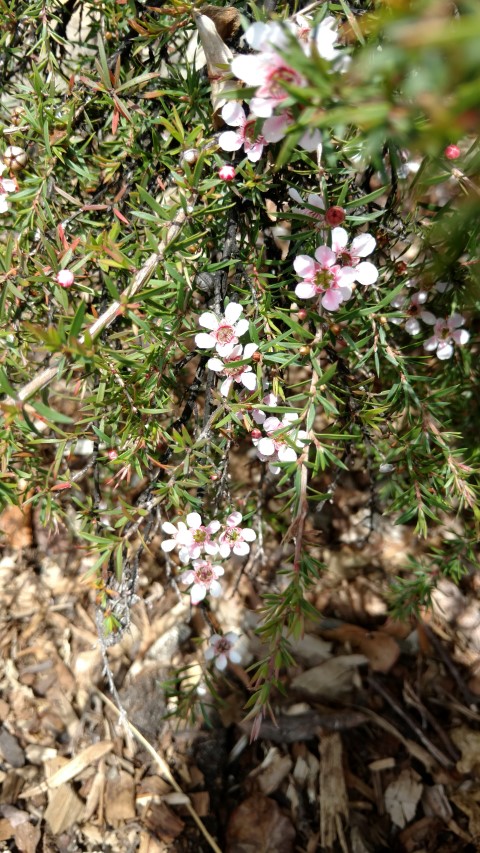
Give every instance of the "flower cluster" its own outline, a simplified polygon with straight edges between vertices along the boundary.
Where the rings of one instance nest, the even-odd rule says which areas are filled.
[[[297,255],[293,264],[295,271],[302,279],[296,286],[295,293],[300,299],[309,299],[317,297],[322,307],[330,311],[337,310],[340,304],[351,297],[354,282],[365,286],[373,284],[378,280],[378,271],[373,263],[361,260],[374,252],[376,242],[372,235],[363,233],[354,238],[349,246],[349,234],[341,226],[332,229],[332,246],[322,245],[317,248],[313,258],[307,255]]]
[[[294,423],[298,420],[296,413],[286,413],[281,420],[277,417],[268,415],[261,409],[255,409],[252,414],[254,421],[263,427],[264,436],[259,428],[252,430],[251,437],[259,459],[269,463],[269,470],[274,474],[278,474],[281,469],[278,463],[291,463],[297,460],[298,452],[302,452],[309,441],[308,433],[304,430],[297,428]],[[270,406],[277,406],[278,398],[271,393],[264,398],[264,404]]]
[[[311,55],[312,47],[325,61],[334,61],[339,54],[335,46],[338,37],[334,19],[328,16],[317,27],[312,28],[310,19],[300,15],[295,19],[284,24],[255,22],[247,29],[244,38],[256,55],[236,55],[231,64],[231,70],[236,77],[248,86],[255,87],[255,93],[249,104],[250,114],[246,114],[240,103],[231,101],[224,106],[221,115],[226,124],[237,129],[223,132],[219,138],[219,144],[222,149],[229,152],[236,151],[243,147],[247,158],[252,162],[258,162],[266,145],[280,141],[294,122],[294,116],[286,105],[290,86],[301,88],[307,84],[305,78],[284,59],[282,54],[292,40],[296,40],[307,55]],[[307,129],[299,139],[298,145],[306,151],[316,151],[321,145],[320,131]]]
[[[428,299],[429,293],[421,290],[409,294],[401,293],[391,301],[392,307],[404,311],[405,317],[391,317],[393,323],[397,325],[403,325],[406,332],[413,336],[419,335],[422,328],[420,321],[434,328],[434,334],[424,342],[423,347],[428,352],[435,352],[438,359],[443,361],[452,358],[454,351],[454,345],[463,346],[469,341],[470,336],[468,331],[462,328],[465,322],[465,317],[454,311],[449,317],[439,318],[430,311],[424,310],[424,306]],[[445,292],[447,286],[442,282],[435,289],[440,292]]]
[[[257,380],[251,364],[246,363],[258,349],[257,344],[249,343],[242,347],[238,340],[247,332],[249,325],[248,320],[240,317],[243,311],[242,306],[237,303],[233,302],[226,307],[224,316],[219,317],[212,312],[204,312],[199,319],[199,324],[210,331],[208,333],[200,332],[195,337],[195,342],[200,349],[215,349],[217,354],[208,360],[207,367],[221,376],[225,377],[220,387],[221,394],[227,398],[235,382],[251,392],[255,390],[257,384]]]
[[[6,213],[8,210],[8,195],[17,191],[17,187],[15,180],[1,177],[6,169],[7,167],[4,162],[0,162],[0,213]]]
[[[256,533],[250,528],[241,528],[242,516],[239,512],[230,513],[223,525],[215,519],[203,525],[200,513],[192,512],[186,516],[185,521],[179,520],[176,525],[168,521],[163,523],[162,529],[169,537],[161,543],[162,550],[167,553],[177,548],[182,564],[192,563],[192,567],[182,574],[181,580],[191,587],[190,592],[192,604],[198,604],[208,593],[217,598],[221,593],[221,586],[218,580],[224,573],[224,568],[220,565],[214,564],[210,558],[217,556],[224,559],[230,557],[232,553],[239,556],[246,556],[250,550],[250,543],[256,539]]]

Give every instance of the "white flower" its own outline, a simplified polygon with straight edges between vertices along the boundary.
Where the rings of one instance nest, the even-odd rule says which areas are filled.
[[[347,248],[349,237],[345,229],[341,227],[337,227],[332,230],[332,249],[335,253],[338,260],[355,270],[355,281],[363,285],[370,285],[376,282],[378,278],[378,271],[374,264],[367,262],[361,262],[361,258],[367,257],[374,251],[376,244],[374,237],[367,233],[362,233],[353,239],[349,248]]]
[[[422,310],[421,306],[428,300],[428,292],[424,291],[419,291],[410,295],[400,294],[391,301],[391,307],[403,310],[409,316],[404,325],[406,332],[413,336],[419,334],[421,330],[421,324],[417,318],[421,315]],[[404,318],[392,317],[391,320],[395,325],[402,325]]]
[[[277,395],[271,393],[263,396],[263,404],[269,407],[274,407],[278,405],[279,399]],[[267,417],[267,413],[260,409],[253,409],[252,414],[253,420],[258,424],[263,424]]]
[[[464,324],[465,320],[463,316],[455,312],[449,318],[436,318],[431,312],[425,311],[421,313],[421,318],[426,324],[434,326],[434,335],[424,343],[424,349],[429,352],[436,350],[437,357],[441,360],[447,360],[452,357],[454,350],[453,344],[454,342],[461,346],[466,344],[470,337],[467,330],[459,328]]]
[[[238,512],[232,512],[226,520],[226,525],[224,531],[220,534],[219,541],[220,544],[219,549],[220,556],[225,559],[229,557],[232,551],[235,555],[244,556],[249,553],[250,549],[249,542],[256,540],[256,533],[250,528],[240,528],[239,525],[242,520],[242,515]]]
[[[252,442],[257,449],[257,454],[262,461],[268,461],[271,472],[277,474],[281,469],[275,462],[295,462],[297,458],[297,447],[300,452],[309,441],[308,433],[303,430],[295,429],[291,424],[297,420],[297,415],[293,413],[285,415],[282,421],[275,417],[268,417],[262,425],[267,436],[259,438],[253,437]]]
[[[214,565],[208,560],[198,560],[193,562],[193,569],[187,571],[179,578],[182,582],[188,585],[193,584],[189,591],[191,598],[191,603],[195,605],[202,601],[209,592],[214,597],[220,597],[222,590],[218,578],[224,574],[224,570],[222,566],[218,565]]]
[[[218,551],[218,546],[212,539],[212,535],[218,532],[221,526],[219,521],[213,520],[207,525],[203,525],[201,516],[194,511],[186,516],[186,524],[180,520],[177,527],[167,521],[161,526],[164,531],[173,537],[163,541],[161,545],[162,549],[167,552],[178,546],[180,560],[184,563],[200,557],[203,551],[214,556]]]
[[[235,346],[229,355],[222,360],[216,357],[211,358],[207,363],[208,369],[212,370],[226,377],[220,387],[221,394],[227,397],[234,382],[239,383],[250,391],[254,391],[257,383],[256,375],[252,371],[251,365],[243,364],[235,366],[237,362],[244,361],[252,357],[259,347],[255,344],[249,343],[244,348],[240,345]]]
[[[205,328],[209,329],[210,333],[200,333],[195,336],[195,341],[198,347],[202,349],[211,349],[215,347],[218,354],[222,356],[226,356],[230,355],[239,339],[248,329],[249,324],[247,319],[238,319],[243,311],[242,306],[234,302],[230,302],[225,311],[224,317],[219,319],[214,313],[208,312],[202,314],[199,319],[199,324]]]
[[[233,663],[241,663],[241,654],[233,648],[239,638],[237,634],[233,632],[229,632],[224,635],[215,634],[210,637],[209,642],[209,646],[205,652],[205,659],[209,661],[214,659],[216,668],[223,672],[226,668],[229,659]]]

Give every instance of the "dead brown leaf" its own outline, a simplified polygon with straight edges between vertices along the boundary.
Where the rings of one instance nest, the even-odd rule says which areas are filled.
[[[384,795],[385,807],[393,823],[401,829],[414,818],[418,803],[422,795],[423,790],[423,786],[420,781],[420,777],[416,772],[408,768],[401,772],[397,779],[390,783],[386,789]]]
[[[357,649],[367,657],[373,671],[388,673],[397,660],[400,654],[400,647],[393,637],[382,631],[368,631],[356,625],[345,623],[335,628],[322,631],[322,636],[346,644],[350,644],[352,648]]]
[[[295,830],[290,820],[283,814],[275,801],[269,798],[257,795],[244,800],[234,811],[230,818],[227,829],[227,842],[226,853],[293,853],[294,848]]]
[[[351,655],[340,655],[302,673],[294,678],[291,683],[291,687],[299,693],[312,698],[326,700],[336,700],[347,695],[353,689],[358,667],[368,662],[367,656],[358,654]]]

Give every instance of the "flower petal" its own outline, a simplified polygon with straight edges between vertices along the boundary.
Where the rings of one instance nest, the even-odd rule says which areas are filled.
[[[210,594],[215,598],[220,596],[222,592],[221,584],[216,580],[213,580],[210,585]]]
[[[201,314],[198,320],[200,326],[212,330],[212,331],[217,329],[219,325],[219,321],[215,314],[211,312],[206,312]]]
[[[355,277],[357,282],[365,286],[373,284],[377,281],[379,273],[376,267],[371,262],[360,262],[355,268]]]
[[[263,81],[265,74],[264,66],[265,66],[264,60],[260,57],[256,57],[251,55],[238,55],[231,61],[231,71],[235,76],[250,86],[259,86]]]
[[[295,289],[295,295],[302,299],[306,299],[313,298],[316,294],[316,289],[314,285],[306,281],[298,283]]]
[[[336,256],[334,252],[327,246],[324,245],[317,248],[315,252],[315,257],[318,262],[325,268],[329,268],[333,266],[336,262]]]
[[[248,343],[245,347],[243,353],[243,359],[247,359],[251,358],[254,353],[258,350],[258,345],[253,343]]]
[[[374,251],[376,244],[375,238],[368,233],[362,233],[353,239],[350,249],[351,253],[356,257],[365,257],[369,255]]]
[[[196,583],[191,587],[190,594],[191,598],[191,602],[194,606],[204,599],[207,591],[205,585]]]
[[[216,340],[213,336],[206,333],[198,333],[195,337],[195,342],[197,347],[203,349],[210,349],[216,346]]]
[[[239,318],[243,311],[243,308],[241,304],[234,302],[230,302],[227,306],[225,310],[225,319],[230,325],[234,325]]]
[[[343,300],[343,296],[340,290],[328,290],[323,296],[321,300],[322,306],[328,310],[331,311],[337,310],[339,306]]]
[[[241,382],[248,391],[254,391],[257,385],[257,378],[255,373],[251,372],[243,372],[240,379]]]
[[[229,101],[224,106],[221,112],[221,115],[226,124],[233,126],[243,126],[246,122],[246,115],[244,110],[242,107],[240,102],[236,101]]]
[[[219,358],[213,357],[208,360],[207,364],[207,368],[216,372],[222,372],[224,368],[224,364]]]
[[[275,445],[272,439],[268,438],[269,437],[264,437],[258,442],[257,449],[261,454],[267,457],[272,456],[275,452]]]
[[[296,273],[303,278],[311,277],[315,274],[315,270],[316,266],[314,259],[307,255],[299,255],[294,259],[293,266]]]
[[[242,146],[244,141],[242,137],[238,132],[232,131],[224,131],[220,136],[218,142],[219,146],[224,150],[230,152],[239,150]]]
[[[332,231],[332,248],[335,253],[338,253],[347,246],[348,242],[348,233],[344,228],[340,227],[335,227]]]

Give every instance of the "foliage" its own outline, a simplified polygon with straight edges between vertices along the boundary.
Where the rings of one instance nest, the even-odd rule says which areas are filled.
[[[421,563],[405,561],[405,575],[392,586],[392,611],[401,618],[425,605],[442,573],[458,579],[474,563],[477,532],[478,343],[475,336],[480,296],[478,256],[480,147],[474,136],[480,109],[480,10],[473,0],[452,7],[438,0],[312,4],[307,28],[312,36],[339,28],[334,57],[318,42],[305,49],[296,30],[284,28],[278,54],[293,74],[281,81],[286,127],[255,161],[247,142],[267,131],[258,113],[232,158],[236,169],[218,175],[227,158],[219,142],[218,91],[191,45],[199,15],[188,1],[155,8],[133,0],[99,2],[0,0],[3,158],[16,192],[5,185],[1,258],[1,501],[35,505],[45,526],[65,525],[84,550],[108,642],[117,638],[128,624],[143,553],[165,524],[198,512],[220,520],[224,537],[229,513],[238,512],[257,535],[249,558],[268,583],[258,633],[265,643],[265,658],[254,665],[249,713],[256,717],[268,704],[290,659],[289,642],[316,613],[308,593],[322,571],[311,523],[335,497],[335,487],[347,471],[362,465],[368,475],[373,524],[380,511],[426,540]],[[249,325],[235,364],[256,377],[223,392],[221,354],[196,346],[200,316],[211,311],[220,319],[230,303],[241,305]],[[344,225],[351,239],[370,231],[375,249],[358,257],[335,253],[348,293],[334,310],[300,294],[329,275],[315,267],[315,252],[323,243],[332,251],[335,225]],[[222,67],[222,104],[257,95]],[[262,568],[266,538],[284,542],[281,567]],[[379,278],[366,284],[344,270],[373,263]],[[263,8],[248,4],[241,8],[243,25],[268,19]],[[179,565],[165,554],[165,583],[182,580]],[[274,19],[298,23],[297,7],[277,6]],[[233,26],[225,37],[235,52],[249,50]],[[435,319],[456,317],[449,328],[432,327]],[[219,27],[233,10],[220,8]]]

